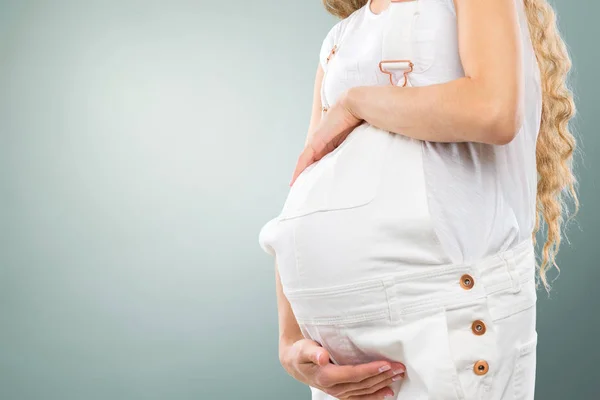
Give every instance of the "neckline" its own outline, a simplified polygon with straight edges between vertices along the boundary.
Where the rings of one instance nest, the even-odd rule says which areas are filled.
[[[385,9],[379,13],[376,13],[372,11],[371,6],[372,0],[368,0],[365,6],[366,8],[367,13],[372,17],[376,17],[374,18],[380,17],[386,14],[389,10],[391,6],[391,1],[387,8]]]

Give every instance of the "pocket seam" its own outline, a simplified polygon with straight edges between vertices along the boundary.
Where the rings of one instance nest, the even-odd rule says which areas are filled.
[[[431,52],[430,59],[425,61],[423,68],[419,68],[419,63],[415,56],[415,60],[416,71],[413,73],[421,74],[429,70],[433,65],[435,61],[437,53],[437,49],[435,43],[435,38],[437,37],[439,29],[437,28],[421,28],[419,29],[414,29],[412,38],[413,46],[417,47],[422,46],[429,46],[427,50]],[[418,49],[416,53],[418,55]]]
[[[507,311],[504,311],[502,314],[498,315],[492,319],[492,322],[497,322],[504,319],[511,317],[526,311],[536,306],[536,302],[526,301],[518,303],[512,307]]]
[[[536,350],[538,339],[538,335],[536,330],[533,337],[533,338],[523,343],[522,343],[517,347],[518,351],[518,359],[519,359],[531,353]]]
[[[434,28],[423,28],[419,29],[414,29],[413,33],[415,38],[417,39],[418,38],[424,41],[433,41],[437,35],[437,33],[438,29]],[[424,36],[425,38],[422,37]]]
[[[450,340],[450,332],[448,315],[446,310],[443,311],[444,318],[444,322],[446,329],[445,335],[446,337],[446,344],[448,351],[449,357],[449,361],[452,374],[452,378],[454,389],[454,393],[457,400],[466,400],[466,393],[465,389],[462,384],[460,377],[460,372],[468,368],[459,368],[456,364],[453,353],[452,344]]]
[[[515,374],[512,381],[512,385],[515,397],[515,399],[521,399],[523,395],[527,394],[522,388],[525,371],[523,368],[522,363],[525,358],[530,357],[534,354],[537,347],[538,337],[537,331],[534,331],[534,337],[531,339],[518,345],[516,348],[516,352],[514,374]]]
[[[376,148],[368,155],[369,159],[368,162],[373,162],[377,163],[374,173],[376,176],[372,178],[373,182],[369,189],[363,190],[359,199],[346,199],[340,204],[330,204],[331,187],[327,188],[325,200],[319,198],[316,205],[306,205],[305,200],[298,205],[292,206],[292,210],[287,210],[287,205],[294,188],[291,188],[283,208],[279,216],[277,217],[279,221],[285,221],[310,215],[319,212],[323,212],[352,209],[365,206],[371,203],[376,197],[381,184],[383,170],[388,147],[386,141]],[[356,129],[371,129],[370,125],[364,126],[366,122],[358,126],[349,135],[363,135],[384,134],[384,132],[357,132]],[[325,158],[309,166],[307,169],[311,167],[316,168],[318,163],[325,159]],[[338,165],[327,166],[334,170],[328,173],[334,173]],[[360,136],[351,139],[347,138],[346,140],[361,140]],[[344,149],[337,148],[333,151],[343,151]],[[324,157],[333,156],[333,153],[329,153]],[[352,145],[356,146],[358,144],[346,143],[346,145]],[[309,192],[312,189],[314,188],[308,188]],[[344,146],[343,142],[340,146]],[[346,153],[345,157],[349,157]],[[336,164],[339,160],[335,160]],[[301,175],[307,171],[306,169]]]

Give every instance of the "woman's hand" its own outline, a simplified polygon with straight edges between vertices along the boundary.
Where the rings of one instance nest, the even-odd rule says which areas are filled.
[[[378,400],[394,396],[393,390],[387,386],[404,377],[405,367],[402,363],[386,361],[375,361],[363,364],[339,366],[329,362],[329,353],[315,341],[305,338],[296,341],[292,344],[280,347],[280,361],[285,370],[295,379],[305,384],[316,388],[337,399],[344,400]]]
[[[338,100],[322,117],[319,124],[309,137],[303,151],[299,157],[290,185],[291,187],[296,179],[304,169],[338,147],[352,131],[356,126],[360,125],[362,119],[357,118],[350,108],[348,100],[348,91],[346,91]]]

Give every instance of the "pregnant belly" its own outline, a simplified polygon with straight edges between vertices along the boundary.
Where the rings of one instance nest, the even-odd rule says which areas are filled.
[[[420,269],[449,262],[437,238],[429,213],[422,164],[421,142],[413,139],[381,130],[365,123],[354,130],[336,150],[305,170],[290,190],[281,214],[267,225],[268,234],[263,233],[263,240],[274,249],[284,289],[317,288],[359,281],[388,274],[406,273],[408,269]]]

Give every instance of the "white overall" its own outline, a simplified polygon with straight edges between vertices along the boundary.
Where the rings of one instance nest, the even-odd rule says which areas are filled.
[[[291,188],[281,214],[262,227],[259,240],[264,250],[275,256],[284,291],[305,337],[315,340],[329,351],[333,363],[344,365],[385,359],[406,364],[406,377],[391,386],[397,399],[404,400],[531,400],[534,392],[537,333],[536,328],[535,256],[531,240],[527,239],[510,249],[471,263],[454,263],[444,250],[434,229],[428,205],[421,141],[385,131],[365,122],[356,128],[338,148],[307,168]],[[395,2],[390,5],[391,22],[383,37],[383,58],[382,71],[391,71],[393,83],[403,85],[407,70],[406,85],[411,85],[411,73],[418,73],[427,57],[414,33],[414,22],[418,20],[420,0]],[[322,391],[311,387],[313,400],[333,399]],[[344,42],[342,35],[328,61],[333,64]],[[322,89],[323,112],[330,106]]]

